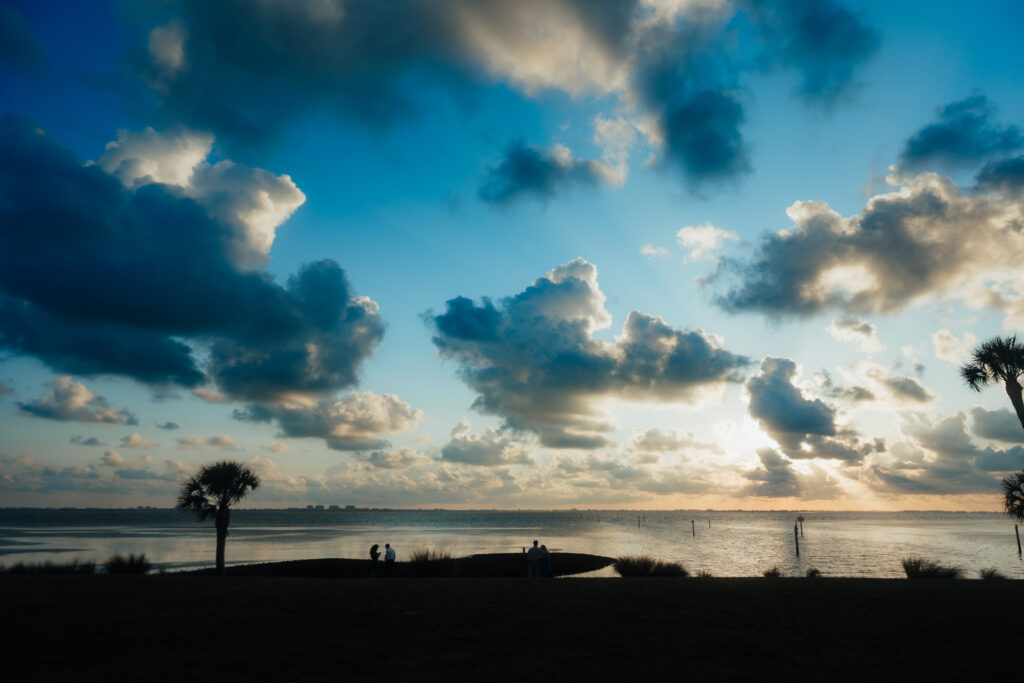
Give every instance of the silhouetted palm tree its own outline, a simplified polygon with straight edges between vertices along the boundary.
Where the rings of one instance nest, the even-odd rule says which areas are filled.
[[[998,337],[985,341],[976,348],[971,357],[971,362],[962,366],[960,370],[962,378],[972,390],[979,391],[990,383],[1003,383],[1006,391],[1024,429],[1024,399],[1019,378],[1024,372],[1024,344],[1019,343],[1014,336],[1006,338]]]
[[[1024,470],[1001,480],[1004,493],[1004,510],[1006,514],[1024,524]]]
[[[221,461],[201,468],[197,474],[184,482],[177,500],[177,508],[195,512],[201,521],[214,516],[217,536],[216,557],[217,572],[224,573],[224,554],[227,534],[230,518],[230,506],[242,499],[249,491],[258,488],[260,481],[253,471],[237,462]]]

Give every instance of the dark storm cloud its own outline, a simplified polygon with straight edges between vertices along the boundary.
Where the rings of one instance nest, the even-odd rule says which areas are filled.
[[[473,406],[482,412],[503,417],[507,428],[537,433],[542,445],[553,448],[598,448],[612,443],[602,432],[612,429],[593,401],[608,397],[638,400],[694,400],[701,388],[740,380],[740,372],[750,361],[723,348],[703,331],[678,331],[658,318],[634,311],[627,318],[622,333],[613,344],[593,338],[594,331],[610,324],[594,266],[580,258],[554,269],[518,294],[496,304],[485,298],[479,306],[462,296],[448,301],[445,313],[429,316],[439,355],[458,361],[460,377],[479,394]]]
[[[872,197],[860,214],[845,219],[821,201],[797,202],[787,210],[794,227],[766,235],[750,260],[723,259],[715,273],[703,281],[706,286],[728,282],[732,287],[715,297],[715,303],[727,312],[756,311],[778,318],[813,315],[827,309],[875,313],[893,313],[923,296],[943,294],[977,303],[981,296],[970,297],[990,280],[1003,278],[1016,271],[1024,241],[1006,217],[1015,208],[997,197],[962,192],[949,178],[925,175],[906,180],[900,191]]]
[[[981,407],[976,406],[971,409],[971,416],[973,424],[973,433],[979,437],[1012,443],[1024,443],[1024,431],[1019,420],[1015,414],[1006,409],[1001,409],[994,411],[989,411]]]
[[[1016,125],[1001,125],[994,122],[995,108],[984,95],[975,95],[947,105],[938,111],[937,121],[924,127],[907,140],[900,155],[899,166],[908,170],[942,170],[977,164],[1015,151],[1024,146],[1024,136]]]
[[[44,49],[38,38],[28,25],[20,12],[6,3],[0,3],[0,65],[6,65],[26,75],[36,74],[47,66],[48,62]]]
[[[862,17],[830,0],[745,0],[741,3],[768,46],[766,58],[794,69],[802,75],[798,93],[808,101],[830,103],[845,94],[855,85],[854,73],[878,48],[880,41],[875,31],[863,21]]]
[[[244,144],[271,139],[293,119],[327,109],[380,129],[415,111],[424,90],[443,89],[461,99],[487,82],[505,83],[530,95],[548,89],[576,95],[610,96],[609,111],[624,112],[650,123],[647,133],[662,164],[679,172],[692,190],[734,179],[750,171],[749,151],[741,130],[746,117],[740,85],[743,69],[728,31],[732,6],[655,6],[634,1],[528,0],[408,0],[384,3],[367,0],[327,0],[315,3],[180,0],[161,7],[160,23],[149,34],[148,54],[138,56],[139,71],[158,94],[166,119],[213,131],[224,141]],[[859,17],[832,2],[751,2],[745,4],[771,60],[801,73],[800,95],[813,101],[832,101],[849,89],[857,69],[874,50],[878,39]],[[491,170],[480,196],[497,203],[527,191],[547,197],[573,183],[593,184],[598,180],[589,161],[566,166],[553,165],[549,153],[522,145]]]
[[[990,493],[998,489],[998,480],[1006,474],[1024,467],[1024,447],[1018,446],[1008,449],[981,448],[971,440],[966,427],[966,415],[961,412],[934,422],[922,414],[907,415],[901,429],[912,441],[895,444],[890,450],[893,459],[874,464],[870,471],[868,484],[885,493],[952,494]]]
[[[323,438],[328,447],[335,450],[361,450],[382,449],[390,444],[382,437],[413,427],[423,414],[391,394],[380,395],[363,392],[346,395],[340,401],[324,400],[314,403],[250,404],[243,410],[234,410],[235,419],[248,422],[263,422],[276,421],[281,429],[281,436],[300,438]]]
[[[982,190],[994,191],[1013,196],[1020,196],[1024,191],[1024,156],[1018,156],[1012,158],[989,162],[979,171],[977,178],[978,185]]]
[[[607,176],[598,162],[574,159],[566,148],[543,149],[528,145],[523,139],[510,143],[500,159],[485,171],[477,195],[485,201],[495,204],[504,204],[520,198],[533,197],[543,199],[551,198],[559,191],[571,185],[595,186],[606,182]]]
[[[762,361],[759,374],[750,378],[746,384],[750,398],[749,413],[776,442],[788,457],[798,459],[819,458],[838,459],[851,463],[858,463],[867,455],[884,447],[880,441],[870,444],[862,443],[855,432],[841,429],[836,425],[837,410],[820,400],[805,398],[798,387],[793,384],[797,371],[796,364],[789,359],[768,357]]]
[[[26,120],[7,117],[0,124],[0,347],[36,357],[56,370],[81,374],[116,374],[152,384],[176,384],[192,388],[210,380],[230,398],[263,402],[291,392],[328,394],[355,383],[358,366],[370,355],[384,333],[374,302],[354,295],[341,268],[329,259],[305,265],[281,287],[266,271],[240,268],[235,260],[239,226],[212,218],[178,186],[151,183],[129,190],[97,165],[84,165]],[[193,347],[203,349],[205,362],[199,361]]]
[[[730,66],[718,55],[708,26],[687,24],[678,27],[662,25],[643,37],[643,47],[638,53],[632,87],[645,110],[654,116],[663,140],[662,163],[678,171],[692,189],[733,179],[750,171],[749,150],[741,130],[746,118],[744,106],[739,98]]]

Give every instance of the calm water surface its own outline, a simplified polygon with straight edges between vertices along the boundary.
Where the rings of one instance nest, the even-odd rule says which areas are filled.
[[[1024,561],[1018,556],[1012,521],[997,513],[906,512],[886,513],[651,511],[376,511],[238,510],[233,513],[226,551],[228,564],[339,557],[364,558],[373,543],[392,543],[400,560],[418,547],[446,550],[457,556],[493,552],[516,552],[537,538],[551,550],[617,556],[641,553],[680,562],[692,572],[706,570],[717,576],[757,576],[776,565],[784,575],[801,576],[812,566],[828,576],[867,577],[903,577],[900,560],[910,554],[962,567],[974,578],[980,569],[994,567],[1010,578],[1024,579]],[[171,571],[212,565],[215,549],[214,527],[172,510],[0,510],[0,563],[89,560],[101,563],[113,553],[144,553],[157,567]],[[793,526],[798,513],[805,517],[798,558],[795,552]],[[594,575],[614,575],[610,568]]]

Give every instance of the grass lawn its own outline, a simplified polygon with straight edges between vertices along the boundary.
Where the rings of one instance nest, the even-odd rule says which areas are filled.
[[[785,676],[798,680],[909,679],[935,677],[939,680],[1021,680],[1024,643],[1020,614],[1024,599],[1024,581],[829,579],[503,579],[330,579],[161,575],[142,576],[0,576],[0,599],[4,616],[0,630],[6,680],[119,680],[388,680],[524,681],[559,678],[633,681],[643,676],[732,680]]]

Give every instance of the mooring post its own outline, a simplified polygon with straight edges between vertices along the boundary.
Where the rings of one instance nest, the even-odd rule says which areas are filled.
[[[692,536],[695,537],[695,520],[691,520],[691,528]]]
[[[1015,522],[1015,530],[1016,538],[1018,549],[1018,556],[1022,555],[1022,549],[1019,531],[1019,526]]]
[[[640,528],[641,524],[641,519],[639,515],[638,514],[637,521],[638,528]]]
[[[799,539],[798,524],[794,523],[794,536],[796,552],[796,556],[799,557],[800,555],[799,543]]]
[[[711,528],[711,521],[709,517],[708,522],[708,528]]]

